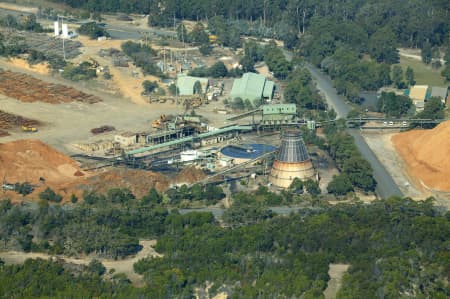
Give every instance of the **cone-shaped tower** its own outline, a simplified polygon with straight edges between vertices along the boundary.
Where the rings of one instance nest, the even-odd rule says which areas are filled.
[[[296,130],[287,130],[282,133],[282,143],[272,167],[269,179],[272,184],[279,187],[285,188],[289,187],[295,177],[302,179],[314,178],[315,172],[302,137],[300,131]]]

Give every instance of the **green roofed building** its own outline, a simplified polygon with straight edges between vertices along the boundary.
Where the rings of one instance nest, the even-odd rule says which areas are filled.
[[[271,100],[273,96],[274,89],[275,87],[274,82],[268,80],[262,75],[254,73],[245,73],[241,79],[235,79],[231,90],[230,95],[232,99],[237,98],[253,100],[267,99]]]
[[[188,76],[180,74],[181,75],[178,75],[176,84],[179,91],[179,95],[193,95],[194,93],[194,86],[197,81],[200,82],[201,88],[203,94],[206,93],[209,86],[209,80],[206,78],[204,78]]]
[[[265,105],[261,106],[262,108],[262,124],[269,125],[279,125],[293,122],[296,118],[297,114],[297,109],[296,104],[273,104],[269,105]]]

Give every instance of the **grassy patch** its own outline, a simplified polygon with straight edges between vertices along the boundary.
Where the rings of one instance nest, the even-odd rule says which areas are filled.
[[[436,70],[431,68],[433,67],[426,65],[420,61],[409,57],[400,56],[400,61],[399,65],[402,66],[404,73],[409,65],[414,71],[415,78],[416,84],[421,85],[427,85],[445,87],[444,78],[440,74],[442,68]]]

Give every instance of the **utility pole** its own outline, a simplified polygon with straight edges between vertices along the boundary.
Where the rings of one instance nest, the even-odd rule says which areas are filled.
[[[62,42],[63,56],[65,62],[66,59],[65,44],[65,38],[63,34],[62,38]],[[66,16],[62,16],[58,15],[58,22],[59,24],[59,19],[61,19],[61,28],[63,25],[63,21],[65,17]]]

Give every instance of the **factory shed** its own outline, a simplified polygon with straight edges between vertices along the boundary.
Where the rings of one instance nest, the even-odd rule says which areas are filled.
[[[447,97],[448,93],[448,88],[440,87],[436,87],[434,85],[431,89],[431,97],[436,97],[440,99],[443,104],[447,103],[446,102]]]
[[[423,110],[424,108],[425,102],[427,98],[427,93],[429,93],[429,89],[428,85],[414,85],[416,86],[412,86],[408,93],[405,95],[408,95],[413,102],[417,110]]]
[[[234,80],[232,88],[230,94],[231,98],[237,98],[253,100],[267,99],[271,100],[273,96],[274,89],[275,87],[274,82],[268,80],[262,75],[254,73],[245,73],[242,78]]]
[[[182,75],[179,75],[177,79],[177,80],[176,84],[179,91],[179,95],[193,95],[194,93],[194,86],[197,81],[200,82],[202,89],[202,93],[206,93],[207,90],[209,86],[209,80],[206,78],[195,77]]]
[[[114,141],[122,145],[123,146],[129,146],[133,145],[137,143],[137,135],[136,133],[128,132],[124,132],[114,136]]]
[[[295,104],[273,104],[269,105],[262,105],[262,123],[267,125],[271,124],[273,125],[289,123],[294,121],[297,115],[297,108]]]

